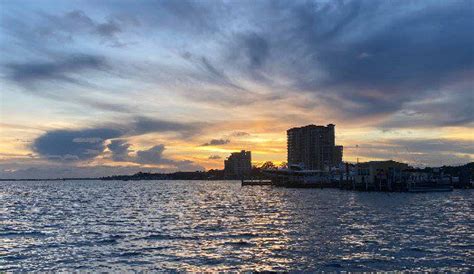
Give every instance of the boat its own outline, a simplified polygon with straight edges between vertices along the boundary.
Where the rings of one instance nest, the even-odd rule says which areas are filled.
[[[318,170],[306,170],[297,165],[290,165],[289,168],[270,170],[265,170],[264,173],[272,177],[272,185],[293,188],[321,188],[331,183],[331,178],[329,172]]]
[[[440,177],[442,178],[431,178],[419,181],[414,181],[412,180],[407,182],[407,191],[410,192],[414,193],[427,192],[448,192],[453,191],[453,185],[450,180],[451,179],[444,177]]]

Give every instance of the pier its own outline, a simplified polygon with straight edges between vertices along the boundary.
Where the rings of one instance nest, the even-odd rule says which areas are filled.
[[[386,192],[409,192],[413,193],[430,192],[448,192],[453,190],[453,186],[450,184],[431,182],[433,183],[419,183],[421,184],[398,182],[391,183],[387,182],[373,183],[358,183],[353,180],[337,181],[329,181],[317,183],[309,183],[282,180],[279,177],[278,179],[266,180],[241,180],[242,186],[253,186],[270,185],[274,187],[295,188],[317,188],[321,189],[326,188],[337,188],[342,190],[363,191]]]

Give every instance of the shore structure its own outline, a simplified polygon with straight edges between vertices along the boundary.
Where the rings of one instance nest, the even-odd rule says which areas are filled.
[[[380,190],[384,189],[388,190],[392,190],[396,183],[402,180],[403,176],[403,171],[409,168],[408,164],[398,162],[391,160],[388,161],[373,161],[362,163],[356,165],[356,173],[353,179],[357,185],[363,185],[367,189],[376,189]]]
[[[346,163],[344,167],[342,160],[343,146],[335,146],[335,124],[329,124],[325,126],[310,125],[292,128],[287,131],[288,166],[286,168],[262,170],[269,177],[273,186],[304,188],[322,188],[329,187],[355,190],[378,191],[406,191],[410,192],[453,191],[453,178],[440,173],[421,174],[407,164],[391,160],[385,161],[373,161],[351,165]],[[242,180],[242,185],[264,185],[269,184],[253,180]]]
[[[267,170],[263,172],[271,178],[271,186],[293,188],[337,188],[349,190],[374,191],[401,192],[439,192],[452,191],[455,184],[456,178],[439,173],[431,172],[420,176],[420,172],[405,164],[390,160],[388,161],[375,161],[363,163],[348,167],[346,171],[338,170],[329,171],[311,170],[305,170],[292,166],[286,169]]]

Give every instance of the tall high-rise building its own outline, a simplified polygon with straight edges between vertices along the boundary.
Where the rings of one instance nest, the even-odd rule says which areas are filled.
[[[342,162],[342,158],[343,146],[335,146],[335,125],[329,124],[326,126],[308,125],[303,127],[297,127],[289,129],[287,133],[288,164],[293,164],[302,165],[307,169],[317,169],[322,170],[329,167],[339,166]]]
[[[231,176],[239,176],[249,175],[251,171],[252,168],[251,163],[251,152],[249,151],[242,150],[241,152],[237,152],[231,153],[231,155],[225,160],[224,165],[224,171],[226,175]]]

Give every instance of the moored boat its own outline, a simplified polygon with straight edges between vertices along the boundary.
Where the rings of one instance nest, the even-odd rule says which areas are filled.
[[[288,187],[301,188],[319,188],[331,183],[331,179],[329,172],[317,170],[306,170],[302,169],[298,166],[291,166],[288,168],[284,169],[268,170],[264,172],[272,177],[272,184],[276,186]]]
[[[449,179],[447,178],[438,178],[436,179],[431,179],[420,181],[409,181],[407,184],[407,191],[410,192],[417,192],[415,193],[424,192],[446,192],[453,191],[453,186]]]

